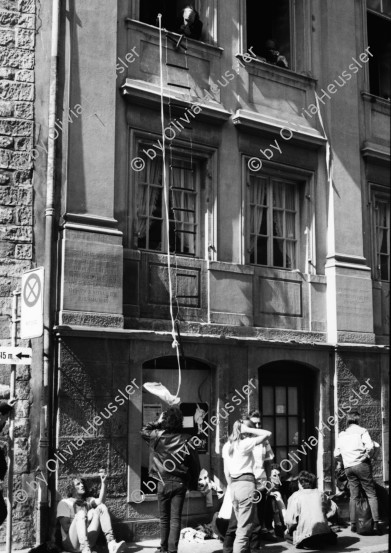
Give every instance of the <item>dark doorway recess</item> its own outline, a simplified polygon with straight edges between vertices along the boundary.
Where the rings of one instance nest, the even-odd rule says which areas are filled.
[[[302,364],[286,362],[277,362],[263,366],[259,370],[259,376],[260,410],[262,414],[262,423],[264,428],[273,432],[270,442],[275,455],[275,462],[279,464],[287,458],[292,465],[292,469],[285,471],[287,477],[294,477],[302,470],[307,470],[316,474],[317,445],[311,448],[302,446],[313,436],[317,438],[318,434],[315,430],[315,416],[316,375],[315,371]],[[289,463],[283,463],[282,467],[289,468]]]

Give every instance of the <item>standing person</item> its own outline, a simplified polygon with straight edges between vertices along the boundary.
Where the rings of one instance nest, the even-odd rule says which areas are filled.
[[[306,471],[299,472],[298,482],[299,490],[292,494],[289,499],[286,512],[284,513],[287,530],[285,536],[288,542],[292,542],[297,547],[307,547],[313,549],[317,549],[325,545],[335,545],[337,541],[337,536],[329,527],[326,516],[331,507],[330,501],[325,494],[313,487],[316,483],[316,476]],[[282,499],[277,496],[278,501]]]
[[[102,530],[107,540],[109,553],[121,553],[126,550],[126,545],[124,541],[116,542],[114,538],[110,515],[106,506],[104,503],[106,491],[106,480],[107,476],[102,468],[100,472],[101,484],[100,494],[98,498],[89,497],[85,481],[79,477],[74,478],[68,486],[66,499],[62,499],[58,504],[57,509],[57,518],[61,527],[62,548],[67,552],[81,551],[83,553],[91,553],[91,549],[96,543],[99,534]]]
[[[254,428],[252,422],[248,419],[244,421],[240,420],[235,422],[229,440],[223,447],[222,454],[224,461],[224,472],[230,491],[234,512],[237,522],[236,535],[232,547],[233,553],[246,553],[249,543],[249,539],[253,529],[255,513],[256,489],[255,485],[254,466],[255,459],[253,453],[255,447],[271,436],[271,432]],[[224,553],[230,550],[232,538],[232,534],[228,530],[223,549]]]
[[[367,430],[359,425],[360,419],[360,414],[356,411],[348,414],[346,422],[347,426],[346,430],[341,432],[339,435],[334,453],[334,456],[342,459],[349,485],[350,495],[349,512],[352,532],[356,532],[356,500],[359,498],[361,486],[363,488],[368,500],[371,511],[373,522],[373,531],[378,534],[382,534],[379,528],[379,510],[374,481],[372,474],[371,455],[374,451],[375,446]]]
[[[0,432],[2,431],[8,419],[8,417],[17,400],[18,399],[14,398],[7,401],[0,401]],[[0,526],[4,522],[7,516],[7,508],[3,496],[2,488],[0,491]],[[3,481],[7,471],[7,465],[4,453],[1,447],[0,450],[0,481]]]
[[[162,413],[157,422],[146,425],[141,432],[142,438],[149,443],[150,451],[150,464],[149,475],[158,481],[158,495],[160,522],[161,545],[157,552],[164,553],[177,553],[181,527],[181,517],[187,489],[197,490],[200,467],[198,455],[193,445],[187,445],[192,437],[183,433],[183,415],[177,407],[170,407],[167,411]]]
[[[252,536],[250,541],[251,545],[251,549],[259,549],[261,544],[260,540],[271,541],[275,541],[274,536],[267,530],[265,517],[266,515],[267,493],[267,482],[270,482],[271,468],[271,462],[274,458],[274,454],[268,440],[265,440],[264,442],[256,446],[253,453],[255,461],[254,466],[254,472],[256,483],[256,489],[260,494],[261,500],[256,505],[256,514],[257,520],[256,525],[257,527]],[[250,412],[249,417],[255,428],[261,429],[261,416],[258,410]]]

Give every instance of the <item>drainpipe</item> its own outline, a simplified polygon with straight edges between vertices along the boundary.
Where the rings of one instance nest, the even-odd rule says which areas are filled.
[[[49,457],[50,423],[51,417],[50,408],[51,386],[53,378],[53,359],[52,328],[53,324],[52,317],[52,308],[53,264],[52,260],[53,246],[53,234],[55,206],[54,192],[55,188],[55,164],[56,160],[55,151],[55,130],[57,95],[58,67],[58,53],[60,6],[60,0],[53,0],[52,5],[51,61],[50,66],[48,125],[47,180],[47,192],[45,214],[45,227],[44,276],[44,323],[43,346],[43,370],[41,388],[41,399],[39,453],[39,463],[46,482],[39,481],[37,513],[37,544],[45,542],[48,536],[49,509],[48,470],[46,465]]]

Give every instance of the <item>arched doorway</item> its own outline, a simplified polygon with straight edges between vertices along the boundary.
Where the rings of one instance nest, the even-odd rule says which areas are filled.
[[[317,396],[317,376],[314,370],[302,364],[283,361],[268,364],[259,368],[259,402],[263,427],[273,433],[270,442],[275,455],[275,462],[279,464],[286,477],[294,477],[302,470],[307,470],[316,474],[317,447],[312,445],[307,441],[314,435],[317,418],[316,408],[319,403]]]
[[[187,357],[181,360],[182,379],[179,395],[181,401],[178,405],[184,416],[184,432],[193,435],[198,435],[203,444],[199,446],[199,455],[201,467],[206,469],[210,474],[210,467],[211,449],[209,432],[198,433],[198,422],[208,423],[212,396],[211,368],[207,364],[197,360]],[[144,363],[142,370],[142,382],[160,382],[175,396],[178,386],[178,365],[176,356],[154,358]],[[143,425],[156,419],[163,410],[167,409],[168,404],[143,388],[142,393],[142,417]],[[149,452],[147,444],[143,441],[141,460],[141,490],[147,494],[151,493],[153,487],[145,485],[151,480],[148,476]]]

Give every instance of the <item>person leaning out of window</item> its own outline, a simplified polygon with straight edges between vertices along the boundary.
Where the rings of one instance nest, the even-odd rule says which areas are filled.
[[[203,24],[200,20],[198,13],[193,6],[189,4],[183,9],[179,18],[177,22],[177,33],[182,34],[188,38],[199,40],[201,37]]]

